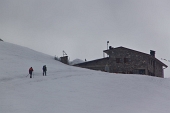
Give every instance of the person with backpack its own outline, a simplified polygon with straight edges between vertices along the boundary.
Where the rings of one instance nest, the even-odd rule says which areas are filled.
[[[32,72],[34,71],[32,67],[30,67],[29,70],[30,78],[32,78]]]
[[[47,68],[45,64],[43,67],[43,76],[47,76],[46,75]]]

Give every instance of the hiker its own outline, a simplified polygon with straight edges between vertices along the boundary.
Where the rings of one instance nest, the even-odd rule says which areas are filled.
[[[31,66],[29,70],[30,78],[32,78],[32,72],[34,71],[32,67]]]
[[[47,68],[45,64],[43,67],[43,76],[47,76],[46,75]]]

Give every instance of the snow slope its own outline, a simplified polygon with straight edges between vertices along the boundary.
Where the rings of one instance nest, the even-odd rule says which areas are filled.
[[[53,59],[53,57],[27,48],[4,42],[0,42],[0,109],[0,113],[166,113],[170,112],[169,103],[170,105],[170,80],[160,78],[137,75],[132,75],[114,74],[97,71],[95,71],[74,67],[65,65]],[[30,79],[31,78],[25,76],[28,74],[28,70],[31,65],[34,69],[34,78]],[[42,67],[45,63],[47,66],[47,76],[42,76]]]

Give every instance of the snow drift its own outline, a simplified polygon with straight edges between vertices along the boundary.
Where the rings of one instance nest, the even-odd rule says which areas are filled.
[[[66,65],[59,62],[53,59],[53,57],[27,48],[4,42],[0,42],[0,85],[1,92],[0,93],[0,113],[48,113],[46,112],[55,113],[166,113],[170,112],[169,106],[170,98],[170,83],[169,79],[166,79],[153,77],[138,75],[128,75],[108,73],[98,71],[94,71],[75,67]],[[25,76],[28,74],[28,70],[31,65],[34,69],[34,78],[30,79],[31,78]],[[45,63],[48,69],[47,76],[42,76],[42,67]]]
[[[83,63],[84,61],[80,59],[76,59],[72,61],[71,60],[70,65],[71,65],[80,64],[78,63]]]

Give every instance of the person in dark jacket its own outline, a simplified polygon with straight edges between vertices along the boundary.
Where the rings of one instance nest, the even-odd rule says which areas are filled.
[[[47,76],[46,75],[47,68],[45,64],[43,67],[43,76]]]
[[[32,67],[31,66],[29,70],[30,78],[32,78],[32,72],[34,71]]]

